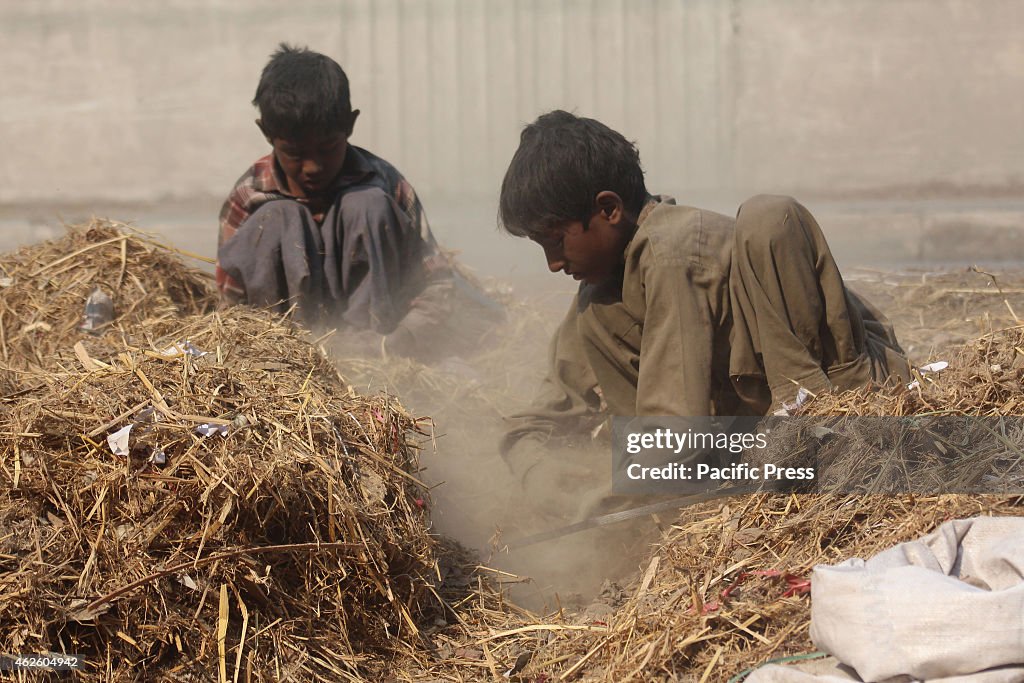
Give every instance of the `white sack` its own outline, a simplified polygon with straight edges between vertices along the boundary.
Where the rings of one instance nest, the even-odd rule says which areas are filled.
[[[848,683],[855,682],[860,683],[862,679],[841,667],[835,659],[830,657],[824,660],[817,660],[822,663],[816,667],[808,663],[794,666],[768,665],[757,670],[748,676],[743,683]],[[957,676],[930,679],[925,683],[1021,683],[1024,679],[1024,669],[1016,666]],[[889,680],[885,683],[906,683],[915,679],[901,676]]]
[[[815,567],[812,577],[810,634],[816,645],[856,671],[863,681],[880,681],[902,675],[918,680],[951,683],[1004,683],[1024,681],[1024,517],[959,519],[945,523],[929,536],[893,547],[866,561],[853,559],[839,565]],[[842,679],[840,670],[805,675],[793,667],[771,666],[759,670],[746,679],[752,683],[824,683]],[[1002,670],[978,673],[1001,666]]]

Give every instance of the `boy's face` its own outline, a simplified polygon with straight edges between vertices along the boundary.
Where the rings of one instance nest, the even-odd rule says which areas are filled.
[[[563,271],[577,280],[592,284],[600,284],[616,276],[621,272],[625,248],[636,225],[626,215],[620,198],[613,192],[603,192],[598,195],[598,211],[590,217],[587,226],[580,221],[574,221],[558,227],[542,238],[534,239],[544,250],[549,269],[553,272]]]
[[[287,179],[290,193],[298,197],[310,197],[326,191],[341,170],[347,150],[348,136],[341,131],[329,135],[315,136],[295,139],[269,138],[276,158]]]
[[[286,177],[289,191],[296,197],[311,197],[328,191],[341,170],[347,153],[348,141],[358,111],[354,111],[350,124],[342,129],[328,134],[316,134],[285,138],[266,135],[268,142],[272,145],[275,157]],[[258,126],[262,129],[261,121],[257,121]]]

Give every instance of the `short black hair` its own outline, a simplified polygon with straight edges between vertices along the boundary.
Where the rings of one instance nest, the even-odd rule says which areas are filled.
[[[522,130],[519,146],[507,170],[502,184],[499,205],[499,222],[506,232],[516,236],[542,238],[558,225],[581,220],[585,226],[596,209],[596,194],[606,190],[614,191],[621,197],[627,210],[637,215],[648,197],[638,152],[633,143],[597,120],[579,117],[566,111],[556,110],[541,116]]]
[[[303,137],[310,134],[324,135],[351,128],[352,111],[348,78],[340,65],[331,58],[303,47],[294,47],[282,42],[264,67],[252,104],[259,109],[263,131],[268,136],[288,139]]]

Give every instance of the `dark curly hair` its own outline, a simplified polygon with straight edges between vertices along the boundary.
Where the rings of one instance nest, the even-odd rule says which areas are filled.
[[[313,134],[330,134],[340,131],[351,132],[352,120],[349,81],[341,66],[331,58],[303,47],[294,47],[282,42],[264,68],[252,104],[259,108],[263,132],[271,137],[298,138]]]
[[[525,237],[542,237],[558,226],[581,220],[585,226],[596,209],[595,198],[600,191],[615,191],[622,199],[627,210],[638,214],[648,196],[637,148],[622,135],[596,120],[578,117],[566,111],[556,110],[543,115],[522,130],[520,144],[506,172],[501,189],[499,205],[499,223],[507,233]]]

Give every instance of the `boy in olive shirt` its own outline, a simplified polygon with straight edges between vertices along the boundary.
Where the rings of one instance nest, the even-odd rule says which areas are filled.
[[[788,196],[756,196],[743,203],[736,218],[677,204],[671,198],[651,196],[646,189],[637,150],[623,136],[599,122],[554,110],[526,127],[501,187],[500,220],[506,232],[533,240],[543,248],[550,271],[565,273],[580,282],[579,290],[550,347],[548,376],[530,410],[511,418],[512,426],[502,441],[502,452],[514,472],[529,486],[529,472],[545,470],[545,441],[584,432],[600,420],[602,412],[625,416],[763,415],[794,400],[801,386],[813,393],[854,388],[895,376],[909,379],[908,365],[888,322],[864,300],[847,290],[820,229],[808,210]]]

